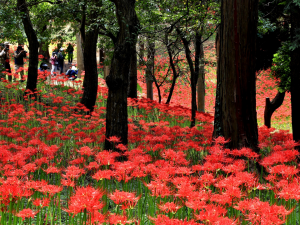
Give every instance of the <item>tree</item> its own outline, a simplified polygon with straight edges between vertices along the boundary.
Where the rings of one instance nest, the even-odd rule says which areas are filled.
[[[128,123],[127,100],[128,82],[130,67],[130,61],[131,57],[134,53],[138,35],[139,27],[139,23],[135,9],[135,0],[110,0],[115,4],[116,10],[116,16],[118,21],[119,29],[114,45],[114,52],[111,64],[111,69],[109,74],[106,78],[106,82],[109,90],[107,99],[106,126],[106,134],[105,149],[114,149],[114,143],[110,141],[112,136],[120,138],[122,144],[127,145],[128,141]]]
[[[291,37],[292,43],[291,50],[291,62],[290,66],[291,72],[291,94],[292,116],[292,120],[293,138],[296,142],[300,142],[300,103],[299,105],[300,99],[300,78],[299,74],[300,68],[300,26],[300,1],[293,0],[295,1],[291,5]]]
[[[91,111],[93,111],[96,102],[98,86],[97,60],[96,55],[98,35],[99,28],[98,30],[97,18],[99,17],[98,11],[100,6],[98,0],[91,0],[89,6],[83,5],[84,13],[81,26],[81,34],[84,38],[83,43],[84,49],[83,53],[84,57],[84,61],[85,75],[83,83],[83,94],[81,100],[81,104]]]
[[[26,0],[17,0],[17,8],[21,15],[22,20],[26,34],[29,44],[29,48],[30,54],[29,58],[28,77],[26,88],[26,90],[30,90],[32,93],[36,91],[37,84],[38,68],[38,50],[39,44],[36,33],[31,22],[27,5]]]
[[[213,137],[223,136],[230,141],[227,147],[234,148],[249,147],[258,153],[258,135],[256,111],[256,86],[255,82],[256,78],[255,73],[255,49],[257,29],[258,9],[258,0],[246,0],[242,1],[234,0],[224,0],[221,4],[220,46],[217,73],[217,85],[215,111],[214,130]]]

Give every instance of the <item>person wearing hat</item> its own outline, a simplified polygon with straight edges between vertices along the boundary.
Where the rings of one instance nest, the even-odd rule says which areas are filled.
[[[57,56],[58,62],[58,66],[60,69],[60,74],[61,74],[63,73],[64,61],[63,48],[60,48]]]
[[[0,62],[2,62],[4,66],[5,71],[8,73],[10,73],[8,76],[8,77],[10,81],[12,80],[11,73],[10,60],[9,53],[9,42],[3,42],[5,43],[1,46],[4,46],[2,51],[0,53],[0,60],[1,58]],[[4,76],[5,78],[5,75]]]
[[[47,64],[42,62],[40,65],[39,70],[40,72],[44,72],[44,73],[48,70],[46,69],[50,69]]]
[[[23,75],[24,77],[24,59],[26,56],[26,50],[25,52],[22,46],[18,46],[16,51],[14,52],[15,64],[15,71],[17,72],[19,70],[21,78],[20,76],[20,82],[24,82]]]
[[[73,66],[66,72],[66,76],[67,75],[69,80],[75,80],[77,78],[78,70],[75,66]]]

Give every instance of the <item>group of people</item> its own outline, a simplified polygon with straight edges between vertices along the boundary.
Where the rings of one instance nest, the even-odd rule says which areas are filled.
[[[11,74],[10,58],[9,51],[10,46],[9,42],[5,42],[2,44],[0,44],[0,81],[3,77],[4,79],[6,74],[1,72],[5,71]],[[24,58],[26,58],[27,54],[27,53],[23,48],[21,45],[19,45],[14,53],[15,69],[15,71],[19,71],[20,73],[20,82],[23,82],[24,80],[24,70],[21,68],[24,68]],[[13,80],[12,75],[9,75],[8,78],[9,82]]]
[[[12,82],[13,78],[11,72],[10,59],[10,55],[9,51],[10,47],[10,42],[5,42],[0,44],[0,82],[2,78],[6,78],[6,71],[8,74],[8,80]],[[15,71],[20,74],[20,82],[24,82],[24,60],[27,56],[27,53],[21,45],[19,45],[13,55],[15,64]],[[64,59],[63,48],[60,48],[58,52],[53,52],[51,57],[50,62],[52,66],[51,71],[51,75],[54,76],[58,69],[63,74],[64,63]],[[78,69],[74,66],[67,71],[66,75],[68,75],[69,79],[73,80],[77,78]],[[73,59],[73,55],[74,49],[70,42],[66,50],[68,54],[68,64],[72,63]],[[49,68],[46,62],[42,62],[39,67],[39,71],[46,72]]]
[[[50,62],[52,66],[51,71],[51,75],[54,76],[56,71],[60,71],[60,73],[63,73],[64,64],[64,60],[65,58],[63,52],[63,50],[65,49],[61,48],[57,51],[59,52],[53,52],[51,58],[50,57]],[[72,64],[73,59],[73,55],[74,49],[70,42],[66,50],[68,54],[68,63],[71,64]]]

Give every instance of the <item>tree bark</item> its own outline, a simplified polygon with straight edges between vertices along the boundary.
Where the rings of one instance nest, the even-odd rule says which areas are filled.
[[[198,87],[197,93],[198,91],[198,104],[197,108],[199,112],[205,112],[205,77],[204,60],[204,54],[203,43],[201,43],[200,46],[200,62],[199,69],[198,84],[197,89]]]
[[[127,101],[128,79],[130,67],[130,60],[135,50],[139,27],[139,22],[135,10],[135,0],[110,0],[116,5],[116,14],[119,26],[119,29],[116,41],[114,44],[114,52],[112,60],[110,72],[106,79],[106,82],[109,90],[107,99],[106,126],[106,132],[105,149],[119,151],[109,139],[110,137],[115,136],[119,138],[122,144],[127,145],[128,143],[128,122]]]
[[[215,111],[214,130],[213,137],[223,136],[230,141],[227,147],[232,149],[244,147],[249,147],[258,153],[258,135],[256,111],[256,96],[255,57],[258,11],[258,0],[246,0],[242,1],[236,0],[224,0],[221,4],[220,48],[217,72],[217,87]]]
[[[82,44],[82,40],[80,32],[79,31],[76,35],[77,49],[77,62],[78,74],[78,78],[81,78],[81,74],[84,70],[84,58]]]
[[[196,97],[197,93],[197,90],[196,90],[199,73],[200,67],[200,52],[201,40],[201,36],[198,31],[197,33],[196,31],[195,42],[195,64],[193,61],[191,56],[191,52],[189,46],[189,42],[184,35],[182,31],[177,28],[177,32],[180,36],[183,43],[185,49],[186,59],[187,59],[190,70],[191,84],[191,109],[191,122],[190,126],[191,128],[195,126],[196,121],[197,101]]]
[[[292,51],[291,52],[291,61],[290,65],[291,73],[291,93],[292,123],[293,137],[294,141],[299,142],[300,140],[300,87],[299,89],[300,83],[300,72],[299,74],[300,68],[300,47],[299,40],[297,44],[298,46]],[[300,33],[299,28],[300,30],[300,10],[299,6],[298,6],[293,3],[292,2],[291,9],[291,28],[292,42],[296,42],[299,37]],[[299,149],[300,148],[298,145],[297,149]]]
[[[268,127],[269,128],[271,128],[271,119],[272,115],[276,110],[278,108],[282,105],[285,95],[285,92],[282,92],[282,93],[278,91],[275,97],[271,102],[270,99],[271,98],[266,98],[266,102],[264,114],[264,125]]]
[[[144,65],[144,58],[145,48],[144,44],[143,39],[141,36],[139,39],[139,55],[140,55],[139,59],[139,63],[140,67],[142,65]]]
[[[152,100],[153,100],[153,76],[155,75],[154,72],[154,67],[155,49],[155,42],[151,42],[149,37],[148,39],[148,48],[147,59],[146,76],[147,95],[147,99],[148,98]]]
[[[137,55],[136,50],[135,50],[132,55],[130,61],[130,65],[129,80],[128,97],[133,98],[137,98]]]
[[[92,29],[91,27],[86,33],[85,38],[84,59],[84,67],[86,68],[85,73],[83,84],[83,95],[81,99],[81,103],[88,109],[91,111],[93,111],[96,102],[98,86],[97,60],[96,53],[97,48],[98,30],[97,28]]]
[[[178,74],[173,60],[173,56],[170,46],[168,38],[168,35],[170,34],[166,33],[166,37],[165,38],[167,50],[169,57],[169,62],[172,70],[173,76],[173,78],[171,86],[168,97],[166,103],[167,104],[169,104],[171,100],[172,95],[175,87],[176,81],[178,77]]]
[[[22,15],[22,22],[24,26],[24,28],[29,44],[29,50],[30,54],[29,58],[28,77],[27,81],[26,90],[29,90],[33,92],[36,92],[38,71],[38,52],[39,44],[36,33],[31,22],[28,9],[27,6],[26,0],[18,0],[17,3],[17,8],[20,12]]]

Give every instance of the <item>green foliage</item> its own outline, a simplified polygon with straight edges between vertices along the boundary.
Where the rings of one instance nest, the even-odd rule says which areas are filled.
[[[269,19],[268,18],[264,18],[260,16],[259,15],[257,29],[258,35],[258,37],[262,38],[264,34],[265,35],[268,32],[273,32],[277,29],[275,23],[271,23]]]
[[[291,59],[290,54],[290,44],[289,42],[285,42],[279,49],[275,55],[274,53],[273,62],[273,66],[271,67],[272,73],[273,71],[272,75],[278,79],[279,79],[278,88],[280,92],[290,91],[291,81],[291,76],[290,63]]]

